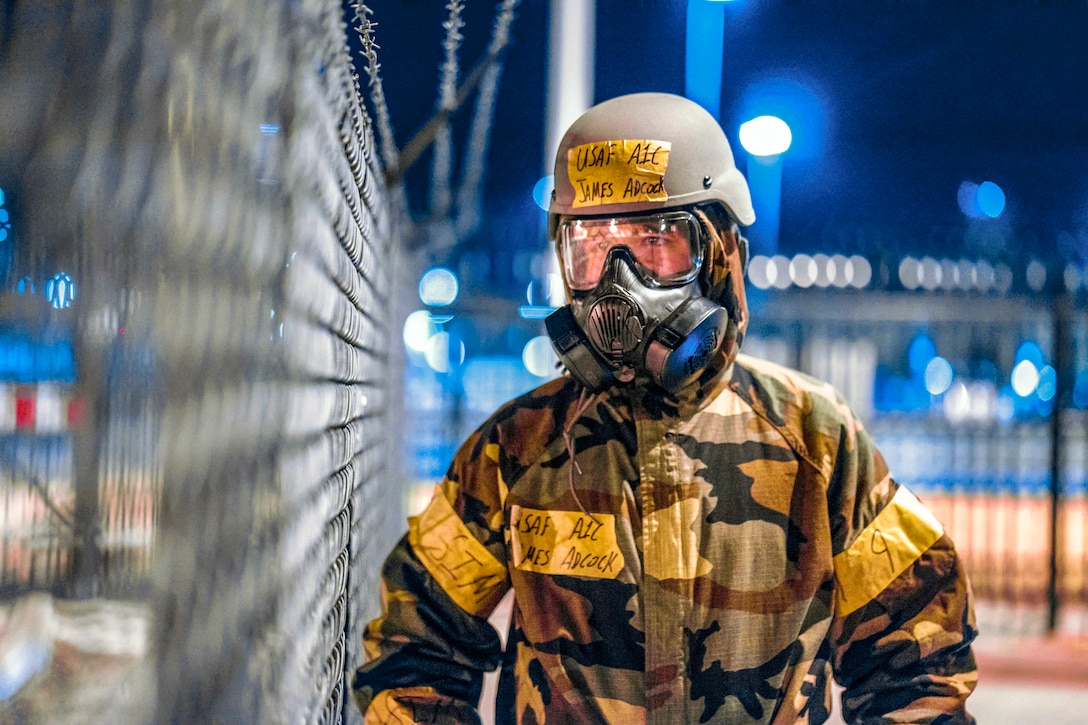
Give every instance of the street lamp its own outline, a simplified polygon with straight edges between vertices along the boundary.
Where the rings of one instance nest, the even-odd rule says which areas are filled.
[[[739,130],[739,137],[742,146],[749,154],[760,157],[776,157],[788,150],[792,142],[792,132],[787,123],[776,116],[764,115],[752,119],[742,124]]]
[[[730,0],[688,0],[686,15],[685,80],[685,96],[700,105],[716,119],[720,119],[722,68],[724,52],[725,15],[724,4]]]
[[[740,143],[748,154],[747,178],[752,194],[756,220],[749,232],[761,254],[771,255],[777,252],[781,212],[782,156],[789,148],[792,142],[792,133],[787,123],[776,116],[762,115],[743,123],[739,130]]]

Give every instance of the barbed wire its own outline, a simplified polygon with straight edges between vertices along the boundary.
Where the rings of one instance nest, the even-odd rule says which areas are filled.
[[[495,58],[496,62],[488,67],[477,98],[464,162],[462,179],[459,185],[457,200],[458,216],[455,226],[455,235],[458,240],[463,240],[477,229],[481,216],[481,189],[486,165],[485,161],[495,116],[495,104],[502,67],[498,59],[510,42],[512,26],[521,0],[503,0],[497,7],[492,36],[488,48],[488,57]]]
[[[434,238],[439,246],[447,246],[455,240],[451,239],[452,227],[449,222],[452,197],[450,188],[453,170],[452,132],[449,117],[456,108],[457,84],[459,73],[458,52],[464,37],[460,30],[465,25],[461,15],[464,7],[463,0],[449,0],[446,7],[447,17],[443,24],[446,34],[443,43],[445,53],[441,68],[436,113],[443,114],[444,119],[437,129],[434,139],[430,191],[430,212],[433,228],[427,236]]]
[[[375,122],[381,143],[381,154],[383,170],[387,173],[397,166],[399,154],[395,139],[391,118],[384,91],[384,87],[380,72],[381,66],[376,53],[381,48],[375,41],[375,29],[378,24],[370,20],[373,10],[360,0],[352,0],[356,20],[359,24],[354,28],[359,36],[367,63],[366,69],[371,102],[374,108]]]

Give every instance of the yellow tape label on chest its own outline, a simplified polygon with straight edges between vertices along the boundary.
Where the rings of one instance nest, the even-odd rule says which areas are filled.
[[[568,177],[574,192],[573,208],[648,201],[667,201],[668,194],[664,186],[664,177],[668,166],[671,142],[643,139],[624,139],[594,142],[580,145],[568,150]]]
[[[594,578],[617,578],[624,565],[624,558],[616,539],[615,514],[584,514],[580,512],[536,510],[515,505],[511,507],[511,552],[515,568],[549,575],[570,575]]]
[[[922,556],[943,534],[943,526],[907,488],[900,487],[891,500],[859,535],[849,548],[834,557],[834,565],[838,588],[838,616],[844,616],[868,604]]]

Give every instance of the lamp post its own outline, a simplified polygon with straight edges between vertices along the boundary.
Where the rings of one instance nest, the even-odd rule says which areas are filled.
[[[780,118],[773,116],[759,116],[741,124],[739,131],[741,145],[748,154],[747,178],[751,191],[757,220],[748,231],[762,254],[771,255],[778,251],[780,219],[782,175],[782,157],[792,143],[792,133],[788,125]]]
[[[688,0],[686,22],[685,67],[685,96],[700,105],[716,119],[720,120],[720,113],[724,31],[724,0]]]

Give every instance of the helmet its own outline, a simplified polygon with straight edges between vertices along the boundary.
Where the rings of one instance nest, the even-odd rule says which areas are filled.
[[[549,237],[556,241],[570,302],[545,320],[556,352],[569,372],[591,389],[638,379],[641,373],[672,394],[713,366],[716,370],[729,364],[736,355],[749,319],[742,277],[748,249],[736,226],[755,221],[747,183],[736,167],[727,139],[714,118],[694,102],[671,94],[641,93],[616,98],[594,106],[574,122],[561,141],[555,164],[555,188],[549,210]]]
[[[554,239],[560,215],[620,214],[692,206],[700,202],[716,201],[723,205],[732,220],[746,226],[756,221],[747,183],[736,167],[730,145],[718,122],[698,104],[678,95],[662,93],[637,93],[614,98],[590,108],[572,124],[560,142],[555,162],[555,188],[549,208],[548,227],[549,238]]]

